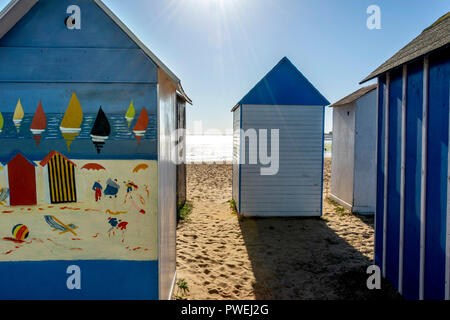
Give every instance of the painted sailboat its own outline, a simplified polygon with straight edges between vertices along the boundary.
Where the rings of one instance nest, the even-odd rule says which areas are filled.
[[[60,126],[60,128],[62,135],[66,142],[69,153],[70,151],[70,147],[72,143],[81,132],[81,126],[83,119],[83,114],[82,110],[81,105],[75,93],[73,93],[67,109]]]
[[[91,131],[91,137],[96,149],[98,154],[100,154],[101,150],[104,146],[106,141],[111,133],[111,128],[110,124],[106,115],[102,109],[102,107],[100,107],[95,121]]]
[[[31,124],[30,131],[32,132],[34,141],[36,142],[38,149],[39,145],[42,138],[42,133],[46,130],[47,126],[47,119],[43,109],[41,101],[40,100]]]
[[[149,116],[145,108],[143,108],[139,117],[133,129],[135,135],[139,146],[143,138],[147,129],[149,122]]]
[[[18,103],[17,103],[13,117],[13,121],[15,126],[17,130],[17,132],[19,132],[22,121],[24,117],[24,112],[20,99],[19,99]]]
[[[4,124],[4,119],[2,114],[0,111],[0,133],[2,132]]]
[[[128,123],[128,127],[130,127],[131,124],[135,117],[135,113],[136,114],[133,102],[132,100],[131,103],[126,113],[125,118],[126,119]]]

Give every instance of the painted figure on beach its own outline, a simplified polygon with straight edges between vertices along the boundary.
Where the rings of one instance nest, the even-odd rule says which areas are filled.
[[[101,181],[99,180],[97,180],[94,184],[92,188],[92,189],[95,193],[95,200],[96,202],[100,200],[101,200],[103,187],[102,188]]]
[[[112,180],[110,177],[107,181],[107,186],[104,192],[105,196],[109,196],[110,198],[115,197],[117,197],[118,192],[120,188],[119,183],[118,185],[117,179]]]

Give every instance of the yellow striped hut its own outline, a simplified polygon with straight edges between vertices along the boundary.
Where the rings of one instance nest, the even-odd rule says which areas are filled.
[[[48,202],[53,204],[66,203],[72,203],[77,202],[75,171],[76,164],[57,151],[51,151],[40,163],[44,170],[44,180],[46,187],[46,198]]]

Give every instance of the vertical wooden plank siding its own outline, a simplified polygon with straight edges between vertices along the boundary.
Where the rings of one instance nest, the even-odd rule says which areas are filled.
[[[424,299],[428,300],[445,299],[446,227],[447,209],[447,192],[449,121],[449,79],[450,69],[449,50],[429,55],[428,104],[428,113],[427,174],[426,201],[425,240]]]
[[[402,294],[403,282],[403,269],[404,247],[404,205],[405,183],[405,163],[406,141],[406,107],[407,99],[406,101],[407,89],[407,65],[403,65],[402,84],[402,94],[401,117],[401,162],[400,185],[400,221],[399,244],[399,267],[398,290],[400,294]]]
[[[422,175],[421,184],[421,198],[420,241],[420,269],[419,292],[419,299],[424,300],[424,285],[425,251],[425,233],[426,203],[426,195],[427,163],[427,138],[428,116],[428,85],[429,61],[428,56],[424,58],[423,75],[423,94],[422,117],[422,148],[421,171]]]
[[[384,174],[385,166],[384,168],[385,140],[385,121],[384,117],[385,113],[385,105],[384,101],[386,80],[384,76],[378,77],[377,101],[378,99],[377,110],[377,156],[376,191],[375,229],[375,264],[381,267],[383,264],[383,247],[384,211]]]
[[[403,274],[402,291],[403,296],[407,299],[417,300],[419,296],[420,243],[421,177],[422,126],[423,61],[419,61],[408,65],[407,80],[406,132],[405,177],[404,218]]]
[[[387,190],[387,213],[386,222],[387,226],[386,243],[386,278],[390,280],[394,286],[398,289],[399,257],[400,218],[400,199],[401,153],[401,125],[402,121],[401,117],[402,113],[402,70],[398,69],[390,73],[389,90],[389,110],[388,114],[389,122],[388,147],[388,167]]]

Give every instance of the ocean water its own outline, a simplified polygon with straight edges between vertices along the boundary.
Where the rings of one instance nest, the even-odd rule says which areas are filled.
[[[2,131],[0,134],[0,139],[33,139],[33,136],[30,130],[31,123],[34,116],[33,114],[26,114],[22,121],[18,132],[13,122],[13,113],[4,113],[4,126]],[[108,140],[114,140],[118,141],[131,140],[135,139],[132,129],[137,121],[137,115],[129,127],[128,123],[123,114],[107,114],[107,116],[111,126],[111,134]],[[46,140],[63,139],[60,129],[60,124],[65,114],[46,114],[47,120],[47,128],[42,135],[43,139]],[[90,133],[95,120],[98,114],[84,114],[80,134],[76,139],[91,139]],[[156,122],[156,114],[149,114],[149,126],[143,139],[144,140],[156,140],[157,129]]]
[[[200,163],[204,162],[209,163],[232,163],[233,151],[233,135],[188,135],[186,138],[186,159],[187,163]],[[331,151],[325,151],[323,155],[327,158],[331,157]],[[324,142],[331,145],[332,140],[327,140]]]
[[[209,163],[224,163],[222,162],[230,163],[232,162],[233,148],[233,135],[188,135],[186,138],[186,159],[187,163],[200,163],[204,162]]]

